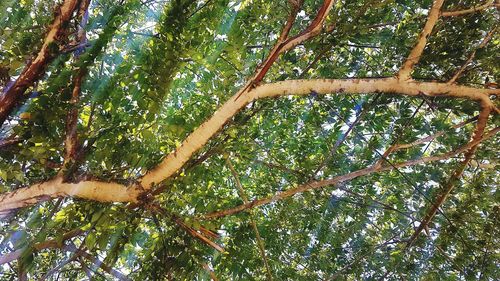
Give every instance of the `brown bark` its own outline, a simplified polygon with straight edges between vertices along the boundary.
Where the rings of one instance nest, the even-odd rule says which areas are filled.
[[[436,214],[439,208],[444,204],[456,185],[464,171],[470,162],[479,144],[479,142],[482,138],[491,109],[489,108],[484,108],[481,112],[478,118],[478,122],[471,142],[477,142],[477,144],[471,146],[465,154],[465,159],[461,162],[448,181],[444,186],[442,191],[425,216],[406,244],[407,248],[411,246],[418,237],[423,230],[426,229]]]
[[[121,272],[104,263],[100,260],[87,252],[77,248],[77,247],[71,244],[69,245],[64,245],[61,249],[75,253],[75,254],[84,258],[93,264],[98,265],[98,267],[102,269],[102,270],[116,278],[117,280],[130,281],[131,279]]]
[[[254,75],[237,94],[237,98],[250,90],[263,80],[264,77],[271,67],[281,54],[293,48],[301,43],[314,37],[321,32],[324,22],[335,1],[336,0],[325,0],[316,15],[314,19],[307,28],[297,35],[289,38],[288,35],[300,6],[302,2],[300,1],[293,9],[279,37],[278,41],[270,52],[266,59],[257,69]]]
[[[160,213],[164,216],[167,217],[177,224],[180,228],[190,235],[207,245],[222,253],[225,252],[223,248],[203,235],[203,233],[208,233],[208,235],[214,238],[219,238],[216,234],[204,228],[199,232],[193,228],[189,226],[179,217],[169,212],[157,204],[150,204],[145,206],[151,210],[151,211]]]
[[[465,15],[486,9],[490,7],[496,7],[500,6],[500,5],[497,0],[490,0],[485,3],[485,4],[473,7],[468,9],[453,11],[447,11],[442,13],[443,18],[444,17],[448,17],[461,16]],[[496,3],[494,2],[497,1]]]
[[[238,213],[253,208],[288,198],[300,193],[330,186],[362,176],[369,175],[378,172],[389,171],[397,168],[413,166],[418,164],[436,161],[443,160],[470,150],[478,145],[482,141],[491,137],[500,131],[500,127],[497,127],[481,137],[472,141],[461,147],[453,151],[438,155],[420,158],[421,159],[407,161],[393,164],[389,166],[375,165],[346,174],[329,179],[320,181],[313,181],[285,191],[280,192],[270,197],[255,200],[245,204],[240,205],[236,207],[207,214],[200,217],[203,219],[214,219]]]
[[[198,151],[232,118],[249,103],[257,99],[290,95],[307,95],[313,92],[320,94],[372,94],[376,93],[404,95],[418,97],[426,96],[433,97],[445,97],[466,99],[480,103],[483,108],[487,108],[499,112],[488,96],[493,95],[500,95],[500,89],[480,89],[447,83],[429,82],[419,82],[411,79],[410,74],[422,53],[426,43],[426,39],[432,30],[439,16],[439,11],[443,0],[436,0],[431,9],[426,23],[418,41],[396,77],[386,78],[358,79],[337,79],[293,80],[257,85],[255,81],[261,81],[268,69],[280,54],[309,39],[320,33],[328,13],[332,7],[334,0],[325,0],[311,24],[301,33],[282,42],[278,42],[261,68],[257,69],[254,75],[245,86],[226,102],[205,122],[196,129],[171,153],[167,155],[159,165],[149,171],[135,183],[128,186],[118,183],[95,181],[83,181],[72,183],[65,183],[60,175],[50,180],[11,192],[0,194],[0,216],[4,216],[13,210],[55,198],[69,196],[102,202],[122,202],[137,203],[148,197],[143,194],[148,193],[159,183],[175,175],[192,156]],[[57,35],[62,29],[57,20],[51,27],[51,36],[47,36],[46,42],[55,42]],[[66,0],[63,5],[63,12],[57,15],[58,19],[62,15],[72,14],[77,4],[69,7],[69,3],[78,2]],[[281,37],[287,38],[295,9],[283,30]],[[420,164],[419,159],[406,163],[410,165]],[[35,61],[48,61],[47,57],[41,52],[42,58]],[[444,159],[439,157],[434,159],[428,157],[425,161],[434,161]],[[67,11],[72,8],[71,13]]]
[[[54,19],[45,38],[43,45],[35,58],[27,64],[17,79],[10,85],[5,87],[0,96],[0,127],[4,122],[17,104],[23,97],[26,90],[34,84],[44,73],[47,66],[56,56],[60,47],[60,43],[68,36],[68,30],[69,23],[75,11],[79,6],[81,0],[66,0],[56,9]]]
[[[77,155],[79,144],[77,131],[78,119],[78,108],[77,108],[80,98],[81,90],[85,75],[86,75],[87,71],[86,67],[80,67],[76,72],[76,74],[73,79],[73,88],[70,103],[70,108],[66,120],[65,154],[62,172],[66,169],[69,163],[77,161]],[[87,18],[88,8],[90,4],[90,0],[83,0],[81,3],[77,13],[78,18],[80,22],[78,26],[76,42],[81,45],[86,43],[86,38],[85,27],[87,23]],[[74,56],[77,61],[81,54],[80,50],[77,49]]]
[[[46,249],[53,248],[57,248],[61,246],[63,242],[67,240],[75,237],[80,235],[84,232],[79,229],[75,229],[64,234],[61,240],[51,239],[34,245],[33,248],[34,251],[40,251]],[[8,263],[13,261],[19,258],[23,254],[23,249],[19,249],[2,256],[0,256],[0,265]]]

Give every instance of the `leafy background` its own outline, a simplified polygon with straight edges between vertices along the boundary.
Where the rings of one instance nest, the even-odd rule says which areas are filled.
[[[211,277],[202,264],[209,264],[219,279],[262,280],[268,278],[250,221],[254,220],[261,235],[273,278],[279,280],[361,279],[428,280],[493,280],[499,276],[498,137],[483,143],[454,192],[430,226],[429,236],[422,235],[411,249],[405,250],[403,240],[409,237],[460,160],[454,159],[362,177],[342,184],[288,198],[253,210],[213,221],[198,221],[195,216],[243,204],[227,162],[231,160],[249,199],[262,198],[313,179],[326,179],[374,164],[391,143],[412,141],[445,129],[448,133],[428,144],[397,153],[388,160],[398,162],[452,149],[469,140],[474,125],[455,130],[450,127],[477,114],[477,106],[466,101],[439,99],[430,101],[386,95],[318,95],[305,96],[256,101],[241,112],[173,179],[165,183],[166,190],[157,197],[162,206],[194,226],[201,225],[222,235],[217,242],[227,250],[222,254],[193,238],[167,217],[117,204],[104,204],[74,199],[47,202],[21,211],[11,220],[0,222],[0,252],[26,248],[23,260],[1,267],[0,280],[15,280],[17,266],[27,267],[31,279],[36,280],[72,254],[61,250],[29,251],[34,244],[50,239],[62,239],[62,233],[82,228],[86,235],[73,239],[74,243],[135,280],[206,280]],[[287,1],[227,0],[116,1],[100,0],[91,3],[87,34],[90,44],[80,61],[73,59],[72,53],[61,54],[49,67],[46,75],[30,90],[32,95],[0,133],[3,138],[15,133],[23,142],[0,150],[0,191],[8,191],[53,177],[63,161],[65,125],[71,91],[71,78],[81,65],[89,66],[79,105],[78,134],[87,153],[73,178],[90,177],[129,183],[153,167],[243,85],[273,45],[291,9]],[[265,77],[266,82],[300,78],[382,77],[394,75],[412,47],[426,19],[431,1],[382,0],[337,1],[327,21],[336,27],[332,33],[326,33],[284,54]],[[496,8],[460,17],[442,18],[435,28],[413,76],[423,80],[447,81],[499,20]],[[44,33],[52,18],[56,1],[10,0],[0,2],[0,69],[5,77],[15,77],[42,43]],[[480,87],[488,81],[499,81],[500,39],[496,33],[489,44],[477,52],[475,60],[458,83]],[[297,33],[308,25],[322,1],[306,0],[291,32]],[[57,275],[62,279],[86,278],[78,263],[69,263]],[[462,9],[483,3],[479,1],[446,0],[444,10]],[[91,265],[96,281],[113,278]],[[345,133],[356,118],[358,122],[349,135]],[[496,115],[490,125],[500,124]]]

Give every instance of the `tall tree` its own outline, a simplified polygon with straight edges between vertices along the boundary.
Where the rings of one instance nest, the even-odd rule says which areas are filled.
[[[293,0],[277,2],[260,0],[80,1],[7,1],[0,2],[0,220],[0,280],[43,280],[81,278],[104,280],[222,280],[449,279],[494,279],[498,274],[499,222],[498,188],[498,122],[499,70],[498,1],[467,1],[453,0],[405,1]]]

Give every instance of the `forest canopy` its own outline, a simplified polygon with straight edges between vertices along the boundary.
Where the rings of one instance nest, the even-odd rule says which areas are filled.
[[[499,113],[500,51],[499,0],[283,0],[277,1],[255,0],[0,0],[0,280],[496,280],[500,275]]]

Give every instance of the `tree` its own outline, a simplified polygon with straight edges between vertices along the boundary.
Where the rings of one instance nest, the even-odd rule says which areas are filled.
[[[173,0],[169,1],[111,0],[13,1],[0,2],[0,82],[3,89],[0,98],[0,202],[1,228],[0,259],[2,280],[78,278],[133,280],[252,279],[260,280],[455,279],[494,279],[498,272],[499,223],[497,150],[499,77],[498,1],[425,0],[421,1],[345,1]]]

